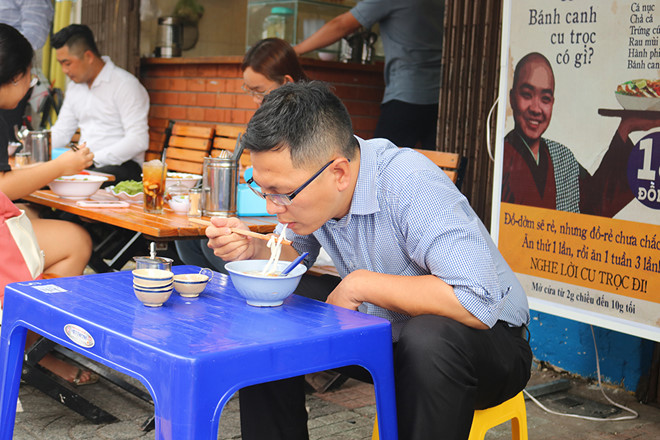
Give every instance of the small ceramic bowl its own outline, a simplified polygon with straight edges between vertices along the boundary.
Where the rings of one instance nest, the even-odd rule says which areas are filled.
[[[212,272],[208,269],[203,269],[203,271],[199,273],[183,274],[174,275],[174,289],[183,297],[197,297],[205,288],[212,276]],[[210,272],[210,276],[206,274]]]
[[[136,269],[132,271],[133,275],[133,282],[143,287],[162,287],[172,282],[174,274],[170,271],[158,269]]]
[[[134,289],[138,289],[142,291],[161,292],[162,292],[173,289],[174,285],[173,282],[169,282],[171,283],[165,285],[154,287],[146,287],[139,284],[134,283],[133,285]]]
[[[187,214],[190,207],[190,202],[189,197],[186,193],[185,195],[176,195],[171,198],[168,203],[171,209],[178,214]]]
[[[247,304],[260,307],[268,307],[279,306],[297,287],[302,276],[307,270],[306,266],[299,264],[286,276],[281,277],[274,275],[261,276],[261,272],[267,263],[267,260],[243,260],[226,263],[225,268],[229,273],[232,282],[237,291],[246,299]],[[279,260],[275,273],[279,273],[292,262]]]
[[[134,292],[136,296],[145,306],[152,307],[158,307],[168,300],[171,295],[173,291],[172,286],[168,289],[163,291],[157,290],[145,290],[134,287]]]

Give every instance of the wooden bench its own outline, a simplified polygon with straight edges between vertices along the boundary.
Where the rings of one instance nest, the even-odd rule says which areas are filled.
[[[432,150],[412,149],[424,155],[441,168],[460,190],[467,164],[467,158],[463,157],[457,153],[441,152]],[[318,276],[325,275],[330,275],[339,276],[335,266],[331,265],[323,266],[313,266],[306,273]]]
[[[412,149],[424,155],[441,168],[458,188],[460,191],[467,164],[467,158],[463,157],[457,153],[441,152],[432,150]]]
[[[217,124],[215,127],[215,135],[211,152],[211,157],[218,157],[221,150],[226,150],[233,153],[236,147],[239,134],[245,133],[246,126],[240,126],[224,124]],[[251,166],[250,153],[241,154],[240,163],[242,169]]]
[[[209,156],[215,132],[214,126],[202,126],[176,122],[173,127],[171,136],[169,140],[166,156],[166,160],[169,171],[197,174],[202,175],[204,157]],[[165,137],[165,127],[163,126],[161,132],[158,127],[151,132],[149,149],[145,156],[145,160],[160,159],[162,155],[163,144]]]

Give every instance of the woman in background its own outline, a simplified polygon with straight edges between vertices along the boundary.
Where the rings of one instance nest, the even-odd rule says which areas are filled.
[[[266,95],[271,91],[287,83],[308,80],[292,47],[284,40],[276,38],[268,38],[258,42],[247,51],[241,67],[244,81],[243,90],[252,96],[255,103],[259,106]]]
[[[11,128],[0,118],[1,143],[0,148],[0,190],[13,201],[25,196],[41,188],[59,176],[75,174],[92,165],[93,155],[85,146],[76,151],[68,151],[54,160],[13,170],[9,163],[8,146],[6,133]],[[45,261],[44,271],[59,276],[74,276],[82,274],[91,254],[91,238],[81,226],[66,221],[42,219],[29,215],[39,246],[44,253]],[[14,109],[31,86],[32,79],[31,68],[34,52],[28,40],[12,26],[0,23],[0,109]],[[79,369],[48,354],[38,363],[69,382],[80,384],[94,383],[99,378],[93,373]],[[39,336],[29,331],[27,339],[27,346],[31,345]]]
[[[292,47],[284,40],[277,38],[268,38],[259,41],[249,49],[244,57],[241,68],[244,82],[242,89],[253,98],[255,104],[260,105],[266,95],[275,89],[287,83],[308,80]],[[177,240],[175,244],[180,259],[186,264],[194,265],[202,267],[208,267],[216,271],[225,273],[224,266],[225,262],[213,254],[213,250],[207,246],[208,239],[200,240]]]

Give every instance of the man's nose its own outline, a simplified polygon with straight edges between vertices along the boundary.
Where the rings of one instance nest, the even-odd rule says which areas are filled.
[[[541,107],[542,109],[540,99],[535,98],[531,100],[531,103],[529,109],[532,112],[536,113],[540,113],[542,112]]]
[[[279,205],[272,202],[270,199],[266,198],[266,209],[268,213],[268,214],[275,215],[283,213],[286,211],[287,207],[283,205]]]

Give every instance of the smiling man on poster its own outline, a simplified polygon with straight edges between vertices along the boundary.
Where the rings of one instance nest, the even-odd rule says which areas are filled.
[[[577,161],[572,151],[562,144],[542,137],[550,125],[555,97],[555,79],[551,63],[541,53],[533,52],[524,56],[515,67],[513,83],[509,97],[516,127],[505,136],[502,185],[502,202],[573,212],[612,217],[631,201],[634,196],[628,184],[625,165],[634,146],[628,135],[635,131],[645,131],[660,125],[660,119],[638,117],[632,114],[623,117],[596,172],[592,175]]]

